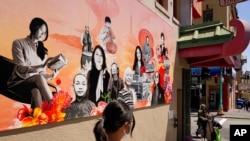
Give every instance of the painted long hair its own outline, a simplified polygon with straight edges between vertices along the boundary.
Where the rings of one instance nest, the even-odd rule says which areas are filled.
[[[140,46],[136,46],[135,52],[134,55],[135,60],[134,58],[133,70],[136,70],[136,66],[138,61],[137,54],[137,50],[139,50],[141,55],[141,59],[140,57],[141,61],[141,66],[144,66],[143,58],[142,51]]]
[[[38,41],[37,54],[41,59],[42,60],[44,60],[46,54],[48,54],[48,49],[44,46],[43,42],[44,41],[46,41],[48,37],[49,32],[48,30],[48,26],[46,22],[43,19],[36,17],[34,18],[33,18],[29,26],[30,34],[30,38],[36,34],[36,33],[42,25],[45,25],[46,27],[46,31],[47,29],[46,35],[43,41],[40,41]]]
[[[98,48],[101,52],[103,57],[103,59],[102,70],[106,69],[107,65],[106,67],[106,58],[105,53],[103,49],[100,45],[97,45],[94,50],[92,56],[92,60],[90,61],[92,61],[91,65],[91,69],[93,70],[97,70],[95,63],[94,56],[95,53]]]

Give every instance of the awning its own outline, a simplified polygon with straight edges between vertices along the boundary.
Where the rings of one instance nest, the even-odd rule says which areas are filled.
[[[218,75],[220,74],[220,70],[221,68],[219,67],[209,67],[208,69],[207,67],[209,75],[212,76]],[[235,80],[236,78],[236,71],[232,68],[222,68],[222,73],[225,75],[226,74],[230,74]],[[191,68],[191,75],[194,76],[201,76],[202,72],[202,68]]]
[[[234,56],[240,54],[247,48],[250,40],[250,24],[243,20],[234,19],[230,21],[230,26],[236,27],[236,34],[234,37],[234,33],[225,28],[222,23],[218,21],[214,22],[210,22],[181,28],[180,34],[179,38],[177,42],[179,53],[180,58],[186,58],[191,67],[236,67],[236,63],[238,66],[238,59]]]

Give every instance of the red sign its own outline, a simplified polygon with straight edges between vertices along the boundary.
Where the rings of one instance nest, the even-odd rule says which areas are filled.
[[[201,18],[202,16],[202,1],[196,0],[191,1],[194,2],[192,4],[192,8],[193,12],[192,13],[194,19]]]
[[[237,3],[242,2],[247,0],[219,0],[220,7],[221,5],[222,7],[225,6],[231,5]]]

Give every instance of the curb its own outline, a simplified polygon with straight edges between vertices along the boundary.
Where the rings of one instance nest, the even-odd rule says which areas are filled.
[[[243,116],[232,116],[225,114],[226,115],[222,115],[212,114],[216,117],[223,118],[228,118],[241,119],[246,119],[250,120],[250,114],[248,117],[241,115]],[[191,117],[197,117],[197,114],[191,114]]]
[[[228,116],[217,116],[223,118],[228,118],[241,119],[246,119],[250,120],[250,117],[242,117]]]

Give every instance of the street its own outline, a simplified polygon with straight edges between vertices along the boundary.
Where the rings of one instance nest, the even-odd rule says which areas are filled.
[[[221,129],[220,130],[222,138],[222,141],[230,141],[230,125],[239,124],[245,125],[248,124],[250,125],[250,112],[236,110],[232,110],[232,111],[224,114],[226,115],[219,117],[220,116],[215,117],[215,121],[216,120],[222,124],[223,128]],[[193,141],[201,141],[203,140],[199,134],[199,137],[197,138],[195,133],[197,128],[196,121],[197,123],[197,114],[195,113],[191,113],[191,134],[193,137]],[[216,115],[216,113],[213,114]]]

